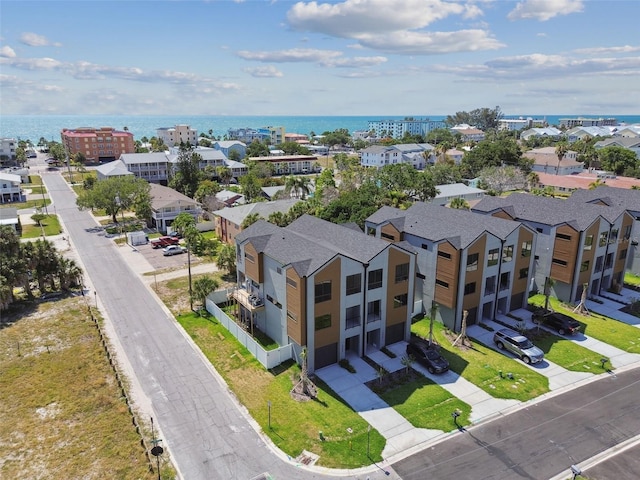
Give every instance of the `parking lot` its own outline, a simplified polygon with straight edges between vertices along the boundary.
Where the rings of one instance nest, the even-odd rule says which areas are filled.
[[[182,268],[187,266],[188,262],[188,254],[186,253],[170,256],[163,256],[163,252],[162,248],[154,249],[149,242],[143,245],[139,245],[135,247],[145,258],[155,270],[161,270],[169,268]],[[191,264],[193,265],[200,262],[199,258],[192,254],[191,257]]]

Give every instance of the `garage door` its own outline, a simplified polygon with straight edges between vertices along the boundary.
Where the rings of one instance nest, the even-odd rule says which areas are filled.
[[[338,344],[334,343],[326,346],[317,348],[315,351],[315,369],[317,369],[333,364],[337,363],[337,350]]]
[[[386,331],[386,335],[385,342],[388,345],[404,340],[404,329],[405,325],[401,323],[387,327]]]

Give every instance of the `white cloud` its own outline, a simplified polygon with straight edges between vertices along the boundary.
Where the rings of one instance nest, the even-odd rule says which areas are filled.
[[[0,64],[10,65],[11,66],[23,70],[55,70],[64,64],[54,59],[45,57],[43,58],[19,58],[15,57],[13,58],[0,58]]]
[[[0,84],[4,90],[4,88],[16,91],[20,91],[22,95],[28,95],[36,91],[49,92],[61,92],[65,89],[56,85],[45,84],[28,80],[17,76],[0,74]]]
[[[531,54],[527,55],[497,58],[480,65],[449,66],[445,65],[431,66],[433,72],[449,73],[466,78],[468,80],[480,80],[493,81],[517,79],[534,79],[541,81],[557,78],[571,78],[575,80],[581,77],[606,76],[640,76],[640,57],[579,59],[560,55]]]
[[[271,78],[282,77],[283,73],[279,71],[276,67],[272,66],[263,66],[259,67],[246,68],[243,70],[251,75],[251,76],[259,78]]]
[[[311,49],[297,49],[293,49],[274,51],[256,51],[254,52],[245,50],[236,52],[238,56],[246,60],[251,60],[263,62],[288,63],[301,62],[318,63],[341,56],[342,52],[338,51]]]
[[[423,55],[498,49],[505,46],[482,30],[462,30],[453,32],[441,32],[425,33],[405,31],[379,35],[374,34],[368,35],[361,35],[358,39],[366,47],[388,53],[411,55]]]
[[[309,2],[297,2],[287,13],[287,19],[290,26],[296,30],[315,32],[340,38],[349,38],[358,40],[361,46],[389,53],[414,55],[437,54],[452,52],[488,50],[505,46],[493,38],[486,31],[476,29],[447,32],[429,32],[424,29],[433,23],[454,15],[460,16],[465,20],[476,18],[484,14],[476,2],[467,3],[436,0],[395,0],[391,2],[387,0],[347,0],[336,4]]]
[[[364,57],[366,56],[348,58],[343,56],[343,52],[331,50],[307,49],[288,49],[290,50],[268,51],[257,51],[253,52],[245,50],[237,52],[238,56],[246,60],[250,60],[268,63],[313,63],[327,67],[362,67],[378,65],[387,61],[386,57],[378,56]]]
[[[532,19],[542,21],[546,21],[557,16],[582,12],[584,7],[583,0],[524,0],[517,4],[515,8],[508,14],[507,18],[511,20]]]
[[[640,46],[636,46],[624,45],[626,46],[610,47],[602,47],[590,48],[578,49],[574,52],[580,54],[593,55],[610,54],[631,53],[640,52]]]
[[[388,32],[409,29],[421,28],[452,15],[472,14],[477,15],[480,9],[467,9],[462,4],[437,0],[348,0],[335,4],[311,2],[297,2],[287,13],[287,19],[290,26],[297,30],[317,32],[345,38],[350,38],[361,33]]]
[[[78,80],[118,79],[139,82],[179,85],[199,86],[207,85],[217,89],[228,90],[235,90],[239,88],[237,84],[226,82],[222,82],[214,78],[204,77],[191,73],[164,70],[156,71],[146,71],[137,67],[125,67],[96,64],[84,61],[72,62],[63,62],[50,58],[0,58],[0,64],[10,66],[18,69],[32,71],[55,71],[72,77]]]
[[[55,42],[51,42],[44,36],[35,33],[29,32],[23,32],[20,37],[20,42],[26,45],[34,47],[49,46],[54,46],[58,47],[62,44]]]
[[[16,56],[16,54],[14,50],[9,46],[3,46],[0,50],[0,57],[11,58],[17,57]]]

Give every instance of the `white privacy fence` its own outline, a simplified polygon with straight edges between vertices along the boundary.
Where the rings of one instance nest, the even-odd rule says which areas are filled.
[[[290,344],[271,350],[266,350],[240,325],[232,319],[221,309],[218,306],[212,298],[213,297],[217,299],[220,292],[214,292],[206,299],[206,309],[266,368],[269,369],[276,367],[285,361],[293,358],[293,350]],[[227,294],[223,290],[225,302],[227,298]]]

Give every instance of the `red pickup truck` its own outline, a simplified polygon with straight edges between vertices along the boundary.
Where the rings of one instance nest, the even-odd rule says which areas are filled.
[[[157,238],[150,241],[152,248],[156,249],[165,247],[171,245],[179,245],[179,239],[174,237],[168,236],[164,236]]]

